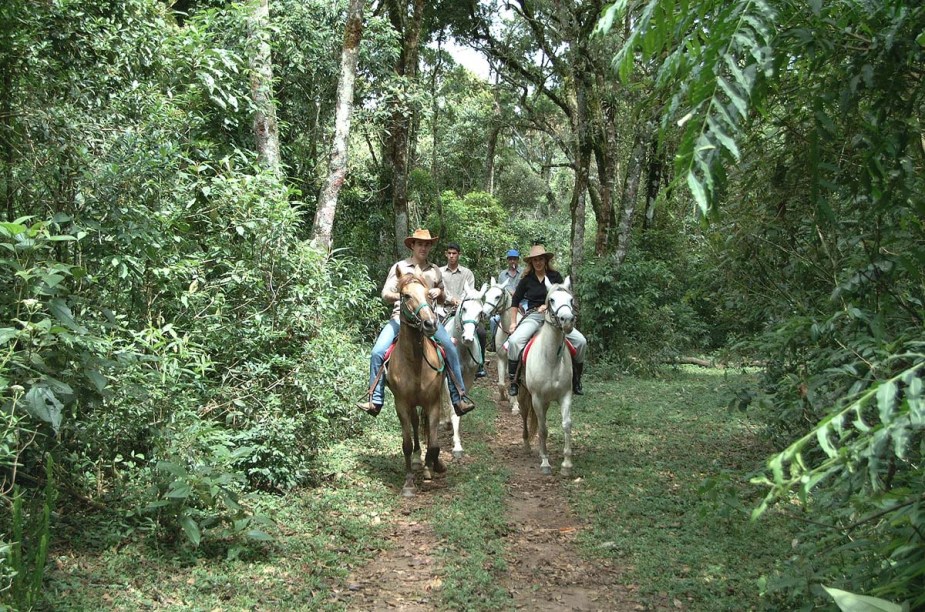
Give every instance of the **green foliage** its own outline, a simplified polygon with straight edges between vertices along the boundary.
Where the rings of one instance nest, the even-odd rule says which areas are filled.
[[[702,212],[723,201],[723,213],[707,233],[712,250],[705,261],[723,295],[743,313],[747,328],[761,332],[740,345],[767,363],[759,408],[782,452],[770,458],[764,481],[769,490],[766,503],[810,518],[794,554],[767,587],[802,598],[822,584],[844,587],[921,608],[925,565],[921,556],[922,434],[917,397],[921,368],[925,295],[923,291],[923,160],[921,144],[909,135],[922,132],[921,108],[925,94],[915,67],[925,62],[925,50],[918,41],[925,26],[925,7],[905,1],[806,3],[788,1],[688,4],[669,0],[645,4],[639,22],[643,26],[618,58],[627,70],[637,49],[658,61],[658,81],[672,96],[663,125],[678,121],[684,129],[679,159]]]
[[[25,491],[14,485],[12,491],[12,514],[0,522],[4,529],[10,528],[10,542],[0,539],[0,605],[6,604],[17,610],[30,610],[40,599],[51,533],[51,516],[57,497],[54,479],[54,462],[51,455],[46,455],[46,464],[44,496],[40,503],[34,499],[24,506]]]
[[[663,127],[675,122],[684,129],[676,157],[676,174],[685,179],[697,205],[703,214],[708,214],[722,192],[725,180],[723,164],[742,158],[736,140],[741,137],[753,108],[761,102],[763,82],[774,75],[774,65],[780,52],[775,45],[777,14],[773,1],[753,0],[732,3],[716,0],[693,2],[686,0],[651,0],[645,3],[635,20],[632,32],[613,61],[622,80],[627,81],[633,69],[637,51],[642,50],[645,58],[660,58],[655,80],[657,87],[669,89],[673,94],[663,114]],[[621,0],[609,6],[599,25],[600,32],[610,32],[614,22],[622,21],[631,3]]]
[[[181,411],[172,415],[159,438],[164,447],[154,450],[154,465],[151,489],[146,493],[147,501],[139,509],[130,511],[129,516],[152,516],[157,524],[171,539],[181,531],[194,548],[198,546],[207,530],[216,540],[242,535],[257,540],[266,540],[271,537],[257,527],[268,520],[251,512],[243,506],[239,497],[245,483],[245,478],[235,465],[240,458],[252,452],[252,448],[234,445],[233,434],[192,412]]]
[[[441,243],[456,242],[460,244],[461,252],[460,263],[472,269],[477,280],[482,279],[486,282],[489,276],[497,274],[499,256],[503,256],[511,243],[511,233],[507,229],[507,214],[495,198],[484,192],[471,192],[460,198],[454,192],[444,192],[442,196],[443,218],[433,218],[427,220],[427,226],[441,236]]]
[[[617,274],[611,258],[589,259],[581,270],[578,298],[582,306],[581,327],[601,359],[628,370],[651,372],[689,351],[698,351],[709,346],[708,320],[704,320],[690,300],[694,289],[690,273],[691,265],[683,252],[683,237],[669,229],[665,231],[652,230],[644,236],[639,248],[630,253]]]

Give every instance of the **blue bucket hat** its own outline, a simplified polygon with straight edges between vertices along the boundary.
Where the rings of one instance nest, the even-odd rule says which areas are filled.
[[[519,258],[519,254],[518,250],[514,249],[510,249],[507,253],[506,257],[511,258],[511,257],[518,258]]]

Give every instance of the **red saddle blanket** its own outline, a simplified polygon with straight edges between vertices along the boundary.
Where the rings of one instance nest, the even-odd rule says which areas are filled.
[[[532,346],[536,339],[536,336],[533,336],[528,342],[524,349],[522,356],[522,361],[526,363],[529,352]],[[566,344],[572,357],[576,356],[577,350],[566,337]]]

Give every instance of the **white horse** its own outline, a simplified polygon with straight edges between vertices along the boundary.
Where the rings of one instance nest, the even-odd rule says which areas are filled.
[[[524,367],[524,384],[520,385],[519,396],[523,425],[523,440],[525,449],[530,453],[530,440],[539,432],[539,452],[542,472],[549,476],[552,472],[548,458],[546,444],[548,431],[546,421],[547,411],[552,401],[558,401],[560,405],[564,440],[561,476],[568,477],[572,469],[571,430],[572,374],[572,360],[565,336],[574,328],[574,310],[570,279],[566,278],[563,283],[550,287],[547,293],[545,319],[530,348]]]
[[[501,317],[495,335],[496,358],[498,377],[498,402],[509,401],[512,414],[520,414],[518,398],[508,398],[508,352],[504,345],[508,337],[508,332],[511,322],[510,306],[512,295],[494,278],[490,278],[491,282],[484,295],[483,315],[488,318],[498,313]]]
[[[467,390],[471,389],[479,366],[484,361],[476,334],[476,326],[482,322],[482,300],[488,284],[483,284],[479,291],[467,285],[464,291],[464,296],[456,309],[456,313],[444,322],[445,328],[459,354],[464,386]],[[448,388],[445,384],[442,399],[441,423],[451,424],[453,431],[453,458],[461,458],[463,454],[459,430],[460,418],[452,408]]]

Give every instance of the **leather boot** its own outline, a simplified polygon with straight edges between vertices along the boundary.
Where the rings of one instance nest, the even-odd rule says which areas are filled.
[[[510,383],[508,393],[510,397],[516,397],[519,392],[519,386],[516,377],[519,364],[519,360],[514,360],[508,359],[508,376]]]
[[[374,417],[378,415],[382,408],[382,404],[375,404],[370,401],[365,402],[357,402],[356,407],[364,411],[368,414]]]
[[[572,382],[573,386],[573,393],[576,395],[583,395],[582,381],[581,380],[583,372],[583,363],[573,363],[573,378]]]

